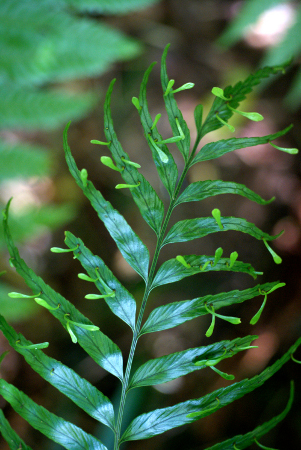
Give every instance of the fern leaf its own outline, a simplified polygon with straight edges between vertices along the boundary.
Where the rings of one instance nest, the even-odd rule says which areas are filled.
[[[78,406],[94,418],[104,424],[113,429],[114,427],[114,413],[113,406],[109,399],[87,381],[79,376],[71,369],[64,365],[60,362],[44,354],[43,350],[27,348],[23,347],[32,344],[32,343],[23,337],[20,333],[16,333],[14,329],[8,325],[4,318],[0,314],[0,329],[11,345],[16,351],[23,355],[28,364],[42,377],[55,387],[61,392],[68,397]],[[19,345],[16,344],[17,341],[21,341]]]
[[[285,363],[289,361],[291,356],[301,343],[301,338],[299,338],[282,357],[259,374],[252,378],[243,380],[224,388],[219,389],[198,399],[187,401],[167,408],[159,409],[141,415],[134,419],[125,431],[121,439],[121,442],[132,440],[146,439],[182,425],[187,424],[211,414],[221,408],[251,392],[263,384],[282,367]]]
[[[70,171],[76,182],[81,188],[91,203],[98,215],[105,225],[111,236],[113,238],[122,254],[125,259],[137,273],[139,273],[144,280],[147,280],[149,257],[149,253],[147,248],[140,239],[133,231],[120,213],[112,207],[110,203],[104,199],[101,193],[97,191],[91,181],[89,181],[84,185],[77,167],[67,142],[67,131],[70,124],[68,124],[64,133],[64,148],[66,156],[66,160]]]
[[[3,437],[8,444],[11,450],[31,450],[33,449],[24,443],[24,442],[11,427],[8,421],[6,420],[2,410],[0,410],[0,431]]]
[[[86,10],[103,14],[124,14],[143,8],[151,6],[157,3],[159,0],[63,0],[66,4],[80,11],[86,11]]]
[[[66,314],[70,314],[70,318],[76,322],[88,325],[93,324],[75,308],[71,303],[45,283],[42,279],[33,272],[20,257],[19,253],[13,242],[8,226],[8,211],[9,205],[7,205],[4,215],[4,230],[6,242],[11,258],[10,260],[20,275],[21,275],[28,286],[37,296],[46,301],[48,305],[54,308],[60,305],[58,309],[50,310],[50,313],[54,315],[61,323],[67,330],[67,323],[65,317]],[[117,377],[123,379],[123,361],[121,352],[117,345],[112,342],[109,338],[100,331],[92,331],[77,327],[75,332],[79,343],[94,360],[102,367]],[[76,250],[80,253],[80,247]]]
[[[124,152],[114,130],[110,105],[111,96],[115,80],[112,81],[108,89],[104,108],[105,112],[104,119],[104,129],[107,140],[110,143],[109,148],[114,158],[117,165],[121,171],[120,173],[125,182],[131,185],[136,185],[136,188],[130,190],[134,200],[138,207],[143,218],[158,236],[164,216],[164,207],[162,202],[148,181],[138,172],[137,168],[125,163],[124,161],[129,160],[128,154]]]
[[[81,449],[90,450],[107,450],[107,448],[96,438],[80,429],[80,428],[48,411],[43,407],[34,402],[26,395],[15,387],[4,380],[0,378],[0,393],[11,405],[17,413],[21,416],[33,427],[49,438],[58,443],[68,450],[77,450]]]
[[[235,290],[214,295],[208,295],[203,297],[199,297],[192,300],[186,300],[167,304],[154,309],[149,316],[141,330],[141,335],[147,333],[154,332],[167,329],[172,328],[194,318],[204,315],[208,313],[205,307],[205,303],[213,306],[215,311],[222,307],[243,302],[251,299],[259,295],[261,290],[267,292],[279,283],[277,282],[273,282],[271,283],[267,283],[247,289],[241,291]]]
[[[77,238],[70,232],[66,232],[65,244],[70,248],[74,248],[79,245],[81,249],[81,252],[77,258],[92,279],[96,277],[95,284],[102,294],[105,294],[103,286],[97,278],[97,272],[101,278],[116,295],[113,297],[106,297],[104,299],[114,314],[119,317],[133,329],[135,328],[136,301],[133,297],[122,285],[108,268],[100,257],[92,254],[92,253],[83,243],[81,239]]]
[[[250,346],[251,342],[259,336],[247,336],[243,338],[237,338],[231,341],[222,341],[206,346],[190,349],[153,359],[148,361],[137,369],[132,378],[129,385],[129,389],[163,383],[170,381],[194,371],[208,367],[205,364],[206,360],[210,360],[225,359],[233,356],[240,351]],[[204,365],[196,365],[195,362],[200,360],[204,360]]]

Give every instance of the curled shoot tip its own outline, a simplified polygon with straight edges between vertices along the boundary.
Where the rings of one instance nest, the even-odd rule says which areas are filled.
[[[154,140],[150,135],[149,138],[149,139],[151,143],[157,152],[160,159],[163,163],[167,163],[169,159],[168,158],[168,157],[156,144]]]
[[[139,181],[136,185],[126,184],[117,184],[115,187],[115,189],[123,189],[127,188],[130,189],[139,187],[140,183]]]
[[[195,85],[195,84],[191,82],[187,82],[189,83],[186,83],[180,87],[174,90],[172,90],[172,92],[173,94],[181,91],[193,88]]]
[[[102,156],[100,159],[101,163],[106,166],[112,169],[113,170],[120,172],[122,172],[122,169],[119,169],[113,162],[112,158],[111,158],[108,156]]]
[[[173,80],[172,78],[170,81],[169,79],[169,83],[168,81],[167,87],[165,91],[164,96],[167,96],[170,91],[172,88],[175,82],[174,78]]]
[[[215,115],[219,122],[220,122],[228,128],[231,132],[235,132],[235,128],[224,120],[217,114],[219,113],[215,113]]]
[[[121,157],[121,158],[123,162],[124,163],[128,165],[132,166],[138,169],[141,168],[141,165],[135,162],[128,160],[127,160],[123,157]]]
[[[257,122],[263,120],[264,118],[262,115],[256,112],[246,112],[240,111],[231,107],[229,104],[227,104],[228,108],[233,112],[241,115],[249,119],[250,120]]]
[[[152,126],[151,129],[152,130],[155,128],[159,120],[160,119],[162,114],[160,113],[158,113],[155,118]]]
[[[229,268],[231,269],[233,266],[238,257],[238,253],[235,251],[231,253],[230,256],[230,264]]]
[[[277,255],[275,251],[270,247],[266,240],[267,239],[263,239],[263,241],[266,247],[272,256],[275,263],[277,264],[281,264],[282,262],[282,261],[281,257]]]
[[[221,222],[221,214],[219,209],[216,208],[212,210],[212,215],[213,217],[216,221],[221,231],[222,229],[223,231],[223,226]]]
[[[215,257],[213,265],[213,267],[216,266],[216,265],[219,261],[222,256],[223,252],[223,250],[220,246],[217,250],[216,248],[215,255]]]
[[[225,101],[227,101],[231,100],[232,96],[228,97],[225,96],[224,93],[223,89],[222,89],[218,87],[213,87],[211,91],[213,95],[214,95],[219,98]]]
[[[55,307],[50,306],[46,301],[40,298],[34,298],[35,302],[41,306],[49,310],[56,310],[60,308],[60,304],[59,304]]]
[[[139,101],[137,97],[132,97],[132,102],[134,106],[135,106],[138,111],[142,110],[141,109],[141,107]]]
[[[296,148],[288,148],[280,147],[276,145],[271,142],[269,142],[270,145],[278,150],[294,155],[294,154],[298,154],[299,150]]]
[[[45,342],[36,344],[21,344],[21,342],[19,338],[15,343],[17,347],[18,347],[26,349],[43,349],[48,347],[49,346],[49,342]]]
[[[90,142],[93,144],[104,145],[109,146],[111,142],[105,142],[97,140],[91,140]]]
[[[259,443],[257,439],[256,438],[255,436],[254,441],[258,446],[259,447],[265,450],[277,450],[277,449],[265,446],[263,444]]]
[[[191,265],[185,261],[184,257],[180,255],[178,255],[177,257],[176,255],[176,260],[181,263],[184,267],[188,269],[191,268]]]
[[[104,294],[98,295],[100,294],[88,294],[84,297],[87,299],[91,300],[95,300],[103,298],[111,297],[115,297],[115,292],[112,291],[111,293]]]
[[[73,252],[78,249],[79,245],[77,245],[77,246],[71,249],[63,249],[58,247],[54,247],[50,248],[50,251],[54,253],[62,253]]]
[[[9,295],[8,296],[12,298],[34,298],[41,294],[41,292],[37,293],[39,294],[28,295],[15,292],[11,292],[7,294]]]
[[[186,417],[188,418],[192,418],[200,416],[204,414],[206,414],[217,409],[220,403],[220,401],[217,397],[216,399],[217,403],[214,407],[204,410],[188,414]]]
[[[227,380],[234,380],[235,378],[235,376],[231,374],[226,374],[228,373],[223,372],[215,367],[214,365],[210,365],[207,367],[209,367],[217,373],[223,378]]]

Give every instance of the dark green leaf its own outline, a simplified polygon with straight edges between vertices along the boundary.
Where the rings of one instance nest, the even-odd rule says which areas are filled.
[[[290,396],[287,404],[283,412],[261,425],[252,431],[244,435],[238,435],[221,443],[215,445],[205,450],[233,450],[234,443],[238,449],[242,450],[248,447],[254,443],[254,439],[257,439],[269,432],[272,429],[280,422],[283,420],[291,408],[294,396],[294,385],[293,380],[291,383]]]
[[[163,96],[165,103],[166,110],[168,115],[170,125],[174,136],[179,136],[180,133],[177,125],[176,120],[177,119],[180,127],[185,136],[185,139],[178,141],[176,144],[179,150],[182,154],[186,163],[188,161],[190,148],[190,132],[181,112],[177,105],[174,95],[171,88],[168,94]],[[163,93],[165,93],[169,80],[167,73],[166,63],[166,59],[169,46],[167,44],[163,53],[161,63],[161,81],[162,85]]]
[[[274,199],[265,200],[253,191],[249,189],[244,185],[233,182],[225,182],[221,180],[208,180],[204,181],[200,181],[192,183],[186,188],[176,201],[176,206],[183,202],[200,201],[206,198],[222,194],[235,194],[240,195],[249,199],[250,200],[262,205],[268,204]]]
[[[126,14],[130,12],[135,12],[141,8],[145,8],[155,4],[159,0],[64,0],[64,4],[65,3],[81,11],[86,11],[86,10],[103,14]]]
[[[58,443],[69,450],[91,450],[106,450],[106,448],[100,441],[71,423],[66,421],[50,412],[43,407],[37,404],[22,392],[4,380],[0,378],[0,393],[11,405],[15,411],[19,414],[33,427],[38,430],[53,441]]]
[[[198,399],[187,401],[167,408],[159,409],[141,415],[134,419],[128,427],[121,438],[121,442],[132,440],[146,439],[182,425],[190,423],[206,416],[242,397],[248,393],[259,387],[283,366],[286,362],[290,360],[290,356],[298,347],[301,343],[300,337],[292,347],[277,361],[258,375],[250,379],[245,379],[241,381],[224,388],[219,389]],[[199,415],[192,417],[189,414],[200,413]]]
[[[229,258],[221,258],[216,265],[213,265],[214,261],[214,256],[184,255],[185,261],[192,267],[187,268],[175,258],[169,260],[163,263],[161,267],[158,270],[152,284],[152,289],[158,286],[178,281],[184,278],[193,275],[202,273],[201,266],[205,267],[204,272],[213,271],[230,271],[246,273],[250,275],[255,279],[257,278],[257,273],[253,267],[248,263],[244,263],[236,260],[234,264],[230,269],[230,262]]]
[[[248,336],[243,338],[238,338],[231,341],[222,341],[206,346],[190,349],[153,359],[140,366],[134,374],[130,382],[130,388],[133,388],[164,383],[185,375],[199,369],[206,368],[205,362],[203,365],[195,365],[195,362],[202,360],[212,360],[228,358],[233,356],[244,348],[249,346],[253,340],[258,338],[258,336]]]
[[[226,121],[231,118],[234,112],[227,107],[228,103],[232,108],[236,109],[239,105],[253,89],[253,87],[260,83],[262,79],[266,78],[272,75],[283,71],[285,67],[289,65],[289,63],[274,67],[265,67],[260,69],[250,76],[243,82],[239,82],[233,86],[229,86],[224,89],[224,94],[227,98],[231,97],[231,100],[227,101],[223,100],[220,98],[216,97],[203,125],[200,138],[208,133],[220,128],[224,125],[217,119],[216,114],[223,120]]]
[[[215,219],[212,217],[206,217],[204,218],[197,218],[180,221],[173,226],[167,234],[162,245],[171,244],[169,243],[185,242],[206,236],[209,234],[221,231],[225,231],[233,230],[242,232],[250,235],[259,240],[265,239],[269,241],[275,239],[280,236],[281,233],[275,236],[272,236],[262,231],[253,224],[241,218],[231,217],[221,217],[221,222],[224,230],[221,230]]]
[[[199,104],[200,105],[197,105],[194,111],[194,115],[197,132],[198,136],[201,132],[202,125],[203,111],[203,105]]]
[[[191,166],[196,163],[202,161],[214,159],[219,157],[226,153],[239,149],[245,148],[267,143],[287,133],[292,127],[292,124],[283,130],[273,134],[260,137],[242,138],[233,138],[225,140],[220,140],[215,142],[211,142],[203,146],[197,154],[191,164]]]
[[[24,348],[23,346],[32,344],[19,333],[16,333],[14,329],[8,325],[4,318],[0,314],[0,329],[11,345],[16,351],[23,355],[28,364],[42,377],[55,387],[61,392],[68,397],[77,405],[94,418],[113,429],[114,427],[114,412],[113,407],[109,399],[105,396],[86,380],[78,375],[72,370],[58,361],[45,355],[43,351],[39,350]],[[20,340],[20,344],[16,345],[16,340]]]
[[[118,140],[114,129],[110,105],[112,91],[115,80],[114,79],[111,83],[107,92],[104,109],[105,113],[104,118],[105,134],[108,142],[110,142],[109,148],[114,158],[118,168],[123,169],[120,173],[125,182],[130,185],[140,185],[130,190],[134,200],[139,208],[141,214],[144,219],[157,235],[159,234],[164,215],[164,207],[162,202],[148,181],[139,173],[137,169],[131,165],[124,163],[123,159],[125,160],[129,160],[128,154],[124,152],[120,143]]]
[[[24,442],[16,433],[11,427],[8,421],[6,420],[2,410],[0,410],[0,431],[2,435],[2,436],[8,444],[10,449],[13,450],[32,450],[32,448],[26,445]]]
[[[100,257],[92,254],[90,250],[86,247],[85,247],[81,239],[75,237],[72,233],[66,232],[65,244],[70,248],[74,248],[79,244],[81,251],[77,258],[85,269],[87,273],[92,279],[97,279],[95,268],[102,279],[115,294],[115,297],[106,297],[104,299],[114,314],[115,314],[123,320],[134,330],[135,325],[136,305],[135,298],[126,290],[113,274]],[[97,280],[95,284],[102,294],[106,294],[101,283]]]
[[[139,112],[146,139],[149,144],[158,173],[163,184],[171,197],[173,196],[175,189],[178,176],[178,170],[175,162],[168,148],[165,144],[160,144],[159,146],[168,157],[168,161],[165,164],[159,157],[158,153],[150,142],[149,137],[151,136],[154,141],[161,141],[163,137],[159,134],[156,125],[152,130],[153,120],[148,110],[148,107],[146,93],[146,87],[148,80],[150,74],[154,64],[152,64],[145,73],[140,89],[139,102],[141,108]]]
[[[239,290],[235,290],[214,295],[208,295],[203,297],[199,297],[192,300],[186,300],[167,304],[154,309],[150,314],[142,329],[140,334],[143,334],[172,328],[187,321],[203,315],[208,314],[204,305],[206,303],[213,306],[215,311],[216,311],[222,307],[243,302],[260,295],[259,289],[263,291],[267,292],[279,283],[277,282],[273,282],[255,286],[255,287],[240,291]]]
[[[77,167],[67,142],[67,133],[70,123],[69,123],[65,129],[64,134],[64,148],[66,156],[66,160],[70,171],[76,182],[90,201],[97,213],[99,217],[103,222],[111,236],[116,243],[120,251],[125,259],[131,266],[138,273],[146,280],[148,274],[149,254],[147,248],[140,239],[133,231],[121,214],[116,210],[112,206],[109,202],[105,200],[100,192],[96,190],[92,182],[88,180],[85,186],[82,180],[81,174]]]
[[[48,305],[55,308],[59,305],[61,306],[57,309],[49,311],[55,317],[59,320],[65,329],[67,329],[67,323],[65,318],[65,314],[70,314],[70,319],[76,322],[91,325],[93,323],[83,315],[67,300],[48,285],[30,269],[20,257],[19,253],[12,240],[9,230],[7,221],[8,217],[8,204],[4,214],[4,229],[7,246],[11,257],[10,260],[18,272],[23,278],[29,288],[39,297],[46,301]],[[90,356],[102,367],[109,372],[121,379],[123,378],[123,363],[121,351],[109,338],[100,331],[91,331],[78,327],[73,328],[79,343]],[[76,253],[81,251],[79,246]]]

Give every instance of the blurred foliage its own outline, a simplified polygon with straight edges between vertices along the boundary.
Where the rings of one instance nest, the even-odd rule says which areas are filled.
[[[99,16],[103,14],[123,14],[156,3],[157,0],[109,0],[61,0],[54,2],[50,0],[3,0],[0,4],[0,129],[4,134],[0,141],[0,188],[3,194],[11,180],[19,181],[33,177],[49,176],[51,169],[51,158],[45,147],[22,143],[24,136],[20,137],[20,130],[48,130],[57,127],[71,119],[83,118],[95,105],[99,97],[99,92],[71,86],[69,81],[80,78],[95,76],[105,72],[113,62],[130,59],[141,51],[141,44],[100,21]],[[75,207],[69,203],[59,206],[50,205],[13,215],[12,218],[17,239],[22,240],[31,236],[37,237],[46,228],[54,229],[71,220],[75,213]],[[5,295],[6,288],[0,285],[0,306],[2,312],[11,310],[9,317],[21,318]],[[17,130],[12,144],[5,139],[7,130]],[[18,312],[24,315],[31,312],[24,301]],[[3,247],[2,225],[0,231],[0,248]]]
[[[287,3],[295,7],[293,23],[287,29],[278,43],[267,48],[263,59],[260,63],[260,66],[281,64],[291,58],[296,60],[300,57],[301,47],[301,5],[299,1],[294,3],[287,0],[248,0],[243,3],[238,14],[218,39],[218,43],[225,48],[231,47],[245,36],[251,26],[255,24],[260,17],[266,12],[276,7]],[[299,108],[301,101],[301,69],[299,68],[289,92],[286,97],[286,103],[293,109]]]

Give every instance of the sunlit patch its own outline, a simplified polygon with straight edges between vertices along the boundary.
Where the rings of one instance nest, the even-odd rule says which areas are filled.
[[[245,39],[248,44],[253,47],[266,47],[275,45],[280,42],[286,32],[295,22],[295,8],[290,2],[285,4],[281,4],[264,11],[259,17],[256,23],[251,25],[246,32]]]

